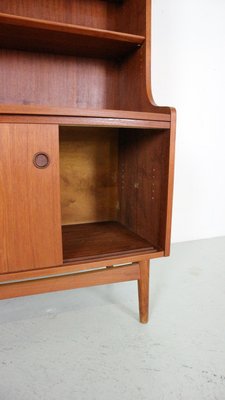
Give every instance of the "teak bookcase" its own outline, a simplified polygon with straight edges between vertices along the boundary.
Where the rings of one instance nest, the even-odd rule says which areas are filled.
[[[151,94],[150,73],[150,0],[38,0],[1,0],[0,5],[0,236],[0,299],[132,280],[138,280],[140,321],[145,323],[148,319],[149,273],[149,259],[169,255],[174,164],[175,110],[168,107],[156,107]]]

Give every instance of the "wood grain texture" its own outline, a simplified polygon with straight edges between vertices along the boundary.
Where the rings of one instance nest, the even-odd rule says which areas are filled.
[[[0,245],[1,251],[0,272],[9,272],[53,266],[62,264],[62,252],[60,222],[59,166],[58,145],[58,126],[50,125],[41,126],[37,125],[19,125],[1,124],[0,129],[0,193],[1,199],[0,212],[1,240]],[[34,166],[33,161],[34,154],[40,151],[49,154],[50,164],[46,169],[39,169]]]
[[[99,259],[102,257],[123,255],[146,251],[147,252],[154,252],[158,250],[150,243],[120,224],[116,222],[100,222],[98,223],[63,226],[62,233],[63,231],[63,251],[64,261],[70,262],[82,260],[84,261],[90,259]]]
[[[175,151],[176,129],[176,110],[173,108],[171,108],[171,123],[170,136],[169,153],[168,170],[167,197],[166,219],[165,230],[165,256],[169,256],[170,255],[171,233],[172,217],[173,195],[174,177],[175,155]]]
[[[38,2],[27,0],[22,0],[18,1],[12,0],[1,0],[0,5],[0,12],[12,14],[26,17],[51,20],[57,22],[72,24],[76,24],[99,29],[120,30],[122,25],[122,31],[126,25],[122,24],[124,13],[131,15],[133,10],[135,14],[137,9],[131,9],[128,2],[113,0],[75,0],[71,1],[65,0],[48,0],[48,3],[44,0],[38,0]]]
[[[71,125],[82,126],[106,127],[117,128],[137,128],[144,129],[148,128],[157,129],[170,129],[170,122],[160,121],[152,121],[137,119],[129,119],[121,118],[123,119],[113,118],[75,117],[47,116],[35,116],[31,115],[29,118],[29,122],[33,124],[55,124],[73,126]],[[24,115],[0,115],[0,123],[23,123],[21,124],[27,123],[28,117]]]
[[[0,5],[0,37],[1,41],[0,60],[1,69],[0,80],[0,123],[0,230],[0,282],[16,279],[32,279],[50,274],[51,278],[1,285],[0,298],[4,298],[134,279],[138,281],[140,321],[146,323],[148,319],[149,259],[169,254],[172,210],[175,136],[175,110],[168,107],[159,107],[155,104],[151,89],[151,23],[149,17],[151,13],[151,0],[48,0],[30,1],[1,0]],[[50,166],[44,170],[39,170],[29,164],[31,154],[38,151],[49,152],[51,160]],[[61,125],[61,176],[62,180],[61,197],[63,223],[76,225],[61,227],[60,208],[58,129],[57,124]],[[140,265],[118,268],[110,268],[114,263],[139,262]],[[73,275],[76,271],[104,267],[110,267],[103,270]],[[69,276],[53,277],[53,274],[73,273]],[[62,252],[62,233],[63,237],[63,257]]]
[[[116,129],[65,127],[60,127],[60,165],[61,187],[61,199],[62,221],[62,225],[102,221],[117,220],[118,208],[118,133]]]
[[[165,245],[166,207],[167,201],[168,179],[169,137],[169,131],[143,130],[136,130],[130,129],[128,134],[120,134],[120,153],[119,157],[120,183],[120,214],[119,221],[131,230],[160,249],[164,249]]]
[[[0,52],[0,62],[1,66],[0,83],[1,87],[0,100],[0,104],[8,104],[32,106],[41,106],[62,108],[61,113],[63,112],[63,108],[88,109],[114,109],[118,108],[118,78],[120,66],[118,62],[93,58],[86,58],[40,53],[1,49]]]
[[[123,33],[124,26],[130,35],[146,37],[146,42],[140,49],[130,56],[124,58],[110,66],[108,61],[104,60],[105,66],[97,59],[98,55],[95,49],[94,54],[95,59],[87,65],[77,58],[74,62],[73,69],[82,65],[82,73],[76,72],[78,85],[75,76],[71,76],[71,58],[66,57],[60,62],[56,57],[52,63],[49,55],[33,54],[33,65],[28,56],[11,54],[12,61],[8,60],[6,68],[10,71],[18,62],[18,57],[26,70],[25,82],[23,82],[21,71],[14,70],[12,75],[21,77],[19,81],[26,89],[26,78],[27,74],[36,81],[43,82],[43,76],[39,77],[40,66],[35,72],[35,65],[41,63],[46,65],[41,67],[47,75],[50,82],[57,75],[57,83],[48,86],[50,90],[46,93],[48,85],[44,85],[40,88],[41,98],[31,90],[32,97],[24,92],[26,98],[21,98],[13,100],[20,104],[31,104],[36,105],[47,104],[63,106],[62,101],[66,101],[65,105],[76,106],[80,108],[106,108],[161,112],[170,115],[170,107],[156,107],[151,92],[150,70],[151,62],[151,25],[149,17],[151,10],[151,0],[113,2],[96,0],[79,0],[71,2],[51,0],[47,5],[43,0],[35,4],[27,0],[16,2],[12,1],[2,1],[0,5],[0,12],[10,14],[4,19],[16,19],[17,15],[22,28],[28,24],[32,24],[32,18],[37,20],[47,28],[54,33],[56,43],[57,37],[54,32],[54,25],[60,29],[67,30],[59,24],[71,25],[71,29],[86,30],[85,38],[95,30],[106,30],[95,34],[108,40],[108,36],[115,34],[118,38],[120,30],[125,39],[126,34]],[[60,90],[72,94],[72,98],[68,96],[63,98],[57,95],[56,86]],[[65,38],[62,42],[62,48],[72,48],[71,40]],[[98,46],[102,52],[107,51],[111,47],[107,44]],[[7,74],[0,84],[5,84],[8,88]],[[89,45],[81,47],[86,50],[85,57],[88,56]],[[60,78],[66,74],[68,80],[60,82]],[[81,87],[83,101],[80,102],[79,87]],[[30,35],[26,35],[23,41],[29,40]],[[71,82],[70,89],[66,86],[66,82]],[[44,46],[49,45],[44,36]],[[11,48],[16,49],[18,45],[14,43]],[[35,40],[32,40],[31,47],[35,45]],[[51,50],[53,54],[58,48]],[[35,51],[42,51],[41,47]],[[57,66],[57,73],[53,65]],[[45,23],[44,19],[50,21]],[[37,35],[39,40],[41,35]],[[78,25],[76,29],[74,24]]]
[[[32,56],[25,52],[13,50],[21,48],[18,31],[14,36],[9,32],[8,42],[12,41],[11,45],[12,51],[0,61],[3,69],[1,86],[4,93],[4,86],[6,90],[1,102],[23,104],[37,106],[43,105],[64,106],[82,108],[104,108],[135,111],[149,111],[162,112],[169,115],[171,110],[167,107],[156,107],[152,98],[150,86],[150,23],[148,15],[150,14],[150,0],[116,2],[100,1],[75,1],[70,3],[63,1],[54,1],[47,6],[41,2],[33,6],[32,2],[23,0],[20,5],[15,5],[13,1],[0,3],[0,12],[12,14],[11,19],[19,15],[21,23],[21,29],[27,25],[32,24],[32,18],[37,18],[40,23],[50,30],[46,41],[46,35],[37,34],[38,40],[43,36],[42,46],[35,48],[36,40],[31,40],[32,35],[24,35],[22,42],[24,47],[28,40],[28,49],[33,51]],[[74,40],[69,37],[57,38],[56,28],[66,30],[59,24],[73,25],[69,29],[86,32],[83,38],[88,39],[87,45],[81,47],[81,51],[85,50],[85,61],[78,57],[66,57],[49,54],[39,54],[44,50],[53,53],[58,53],[60,48],[66,52],[73,52]],[[116,43],[113,49],[108,41],[114,42],[112,35],[124,41],[126,46],[130,44],[128,40],[135,40],[135,34],[144,37],[147,32],[147,43],[130,55],[118,59],[114,62],[109,62],[109,57],[113,55],[113,51],[120,51],[120,44]],[[11,95],[8,89],[13,78],[19,83],[18,91],[14,89],[15,93]],[[99,36],[93,40],[92,60],[87,59],[91,44],[89,34]],[[26,91],[26,84],[28,74],[30,83],[30,92]],[[35,90],[36,81],[43,86]],[[96,57],[105,56],[107,60],[100,60]],[[30,17],[31,21],[27,20],[22,21],[23,17]],[[4,74],[4,63],[6,70],[11,76]],[[123,33],[124,27],[131,37]],[[82,45],[82,39],[78,39],[78,46]],[[61,96],[61,92],[66,92],[67,96]],[[16,65],[22,67],[18,69],[12,67]],[[105,42],[98,45],[98,40]],[[3,34],[8,34],[5,28]],[[64,31],[59,34],[67,35]],[[43,19],[51,21],[45,23]],[[77,29],[73,24],[78,24]],[[40,76],[40,71],[45,73]],[[52,33],[52,41],[49,39]],[[98,54],[99,50],[104,54]],[[24,77],[22,71],[26,71]],[[82,54],[78,51],[76,55]]]
[[[158,111],[159,112],[171,114],[171,110],[170,107],[162,106],[158,106],[155,102],[153,96],[152,90],[151,75],[151,59],[152,37],[151,33],[152,23],[152,6],[151,8],[152,1],[150,0],[146,0],[146,28],[145,37],[146,37],[145,44],[145,49],[143,45],[142,52],[143,56],[142,59],[144,74],[145,90],[147,94],[147,100],[151,107],[152,112]]]
[[[8,14],[0,13],[0,37],[2,48],[41,52],[48,52],[56,54],[64,54],[68,55],[96,57],[105,58],[114,58],[123,57],[141,46],[145,39],[143,36],[134,35],[121,32],[112,31],[93,28],[78,25],[66,24],[38,19],[16,16]]]
[[[142,323],[146,323],[148,322],[149,312],[149,266],[149,260],[144,260],[139,263],[140,269],[140,277],[138,281],[138,286],[139,306],[139,310],[140,322]]]
[[[44,116],[56,116],[58,115],[70,117],[85,117],[106,118],[114,119],[110,121],[113,126],[113,120],[116,119],[125,119],[129,121],[132,120],[145,120],[149,122],[159,122],[163,121],[168,122],[172,119],[169,114],[154,112],[155,113],[147,112],[129,111],[125,110],[99,109],[84,109],[65,107],[37,106],[37,105],[34,106],[30,105],[0,104],[0,114],[21,115],[25,114],[31,116],[37,115]],[[166,127],[170,127],[168,124]],[[88,122],[87,120],[87,125],[89,125]]]
[[[86,262],[82,262],[78,261],[71,264],[66,262],[64,265],[57,267],[53,267],[35,270],[31,270],[22,272],[16,272],[10,273],[0,274],[0,282],[20,281],[28,279],[39,278],[55,275],[71,274],[82,271],[104,268],[111,265],[119,266],[125,264],[136,263],[142,261],[142,260],[159,258],[164,256],[165,253],[156,251],[154,252],[143,252],[139,254],[134,254],[115,256],[112,258],[108,257],[104,257],[100,260],[93,260]]]
[[[48,292],[52,292],[85,287],[90,286],[101,285],[120,282],[135,280],[139,279],[140,275],[139,265],[135,264],[133,265],[115,268],[108,268],[104,270],[86,272],[78,274],[40,279],[29,281],[25,281],[14,283],[0,285],[0,299],[3,299],[15,297],[30,295]]]

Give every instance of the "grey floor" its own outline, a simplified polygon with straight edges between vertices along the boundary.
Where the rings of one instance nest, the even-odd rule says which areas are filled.
[[[151,276],[151,320],[149,325],[138,324],[136,283],[134,282],[7,300],[0,302],[0,400],[137,400],[225,400],[225,237],[173,245],[171,258],[152,261]]]

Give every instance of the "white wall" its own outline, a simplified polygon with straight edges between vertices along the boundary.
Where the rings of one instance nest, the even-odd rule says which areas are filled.
[[[153,15],[152,42],[152,81],[153,95],[157,104],[175,106],[178,114],[177,128],[175,182],[173,216],[172,242],[176,242],[225,235],[225,69],[225,0],[152,0]]]

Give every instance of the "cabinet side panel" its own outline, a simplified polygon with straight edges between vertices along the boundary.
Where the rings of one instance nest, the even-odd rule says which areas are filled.
[[[165,242],[167,214],[168,171],[169,161],[169,150],[170,136],[168,130],[130,130],[125,133],[121,133],[120,140],[120,222],[157,248],[165,250]]]
[[[54,125],[24,125],[2,124],[0,134],[1,162],[1,194],[1,217],[3,221],[4,232],[1,232],[4,239],[4,257],[8,260],[3,262],[0,268],[4,272],[12,272],[47,267],[62,264],[62,249],[60,215],[59,167],[58,142],[58,127]],[[50,162],[48,167],[43,169],[35,167],[33,161],[34,155],[39,152],[48,153]]]
[[[171,117],[170,140],[169,146],[168,165],[168,174],[167,197],[167,201],[165,213],[166,215],[165,238],[165,256],[169,256],[170,254],[171,235],[172,219],[173,192],[174,180],[175,155],[176,128],[176,110],[173,108],[171,108]]]
[[[5,163],[3,157],[3,147],[5,144],[6,138],[7,137],[2,135],[2,132],[0,132],[0,272],[5,273],[3,272],[7,272],[8,268],[7,253],[7,240],[6,242],[7,233],[6,229],[7,229],[6,219],[7,201],[5,194],[5,188],[7,177],[5,174]]]
[[[162,131],[144,131],[138,135],[138,179],[139,185],[137,193],[137,233],[151,243],[160,250],[165,250],[165,239],[167,202],[168,178],[169,139],[170,141],[169,130]]]

